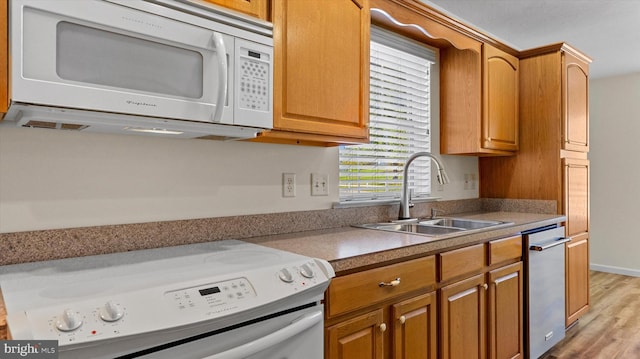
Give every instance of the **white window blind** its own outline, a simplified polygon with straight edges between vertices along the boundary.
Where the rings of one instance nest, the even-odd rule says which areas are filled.
[[[419,43],[384,30],[372,27],[371,35],[370,66],[370,144],[343,146],[339,149],[340,201],[395,199],[401,196],[403,166],[410,154],[421,151],[430,151],[430,77],[431,67],[435,62],[435,53]],[[423,157],[415,160],[410,167],[409,175],[409,187],[413,198],[429,196],[431,189],[431,164],[429,158]]]

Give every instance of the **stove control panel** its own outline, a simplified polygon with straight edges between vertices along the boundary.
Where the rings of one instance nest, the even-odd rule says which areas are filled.
[[[189,310],[220,311],[225,310],[226,307],[231,306],[238,302],[243,301],[249,298],[253,298],[257,296],[256,292],[250,282],[245,278],[237,278],[231,280],[171,291],[167,292],[165,296],[174,307],[179,310]]]

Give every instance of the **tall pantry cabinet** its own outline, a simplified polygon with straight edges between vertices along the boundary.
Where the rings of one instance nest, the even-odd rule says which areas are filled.
[[[567,44],[560,43],[522,52],[520,59],[520,92],[519,96],[520,112],[520,146],[518,154],[512,157],[480,158],[480,197],[492,198],[540,199],[557,201],[559,213],[567,217],[565,235],[572,238],[566,246],[566,326],[571,325],[589,309],[589,163],[587,155],[589,149],[588,98],[589,58]]]

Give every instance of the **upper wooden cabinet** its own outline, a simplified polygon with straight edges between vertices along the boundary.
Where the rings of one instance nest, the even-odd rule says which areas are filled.
[[[441,49],[441,119],[440,123],[441,153],[487,156],[506,155],[513,155],[519,148],[518,108],[519,104],[519,62],[517,58],[488,44],[482,44],[482,54],[467,50],[463,51],[455,48]]]
[[[274,32],[274,130],[263,134],[256,140],[265,141],[299,143],[307,141],[322,143],[349,143],[366,142],[368,138],[369,94],[369,58],[370,16],[368,0],[336,0],[316,1],[294,0],[273,0],[272,5]]]
[[[0,6],[0,120],[8,110],[9,101],[8,92],[8,17],[8,0]]]
[[[517,58],[487,44],[483,44],[483,89],[482,144],[482,148],[495,150],[518,151],[518,83],[519,76],[518,71],[519,63]]]
[[[269,20],[269,0],[203,0],[205,1],[232,9],[267,21]]]
[[[562,86],[562,109],[564,118],[563,125],[563,148],[566,150],[588,152],[589,148],[589,129],[588,116],[589,112],[588,103],[588,83],[589,77],[588,60],[579,57],[565,51],[560,52],[562,67],[562,74],[561,78]]]

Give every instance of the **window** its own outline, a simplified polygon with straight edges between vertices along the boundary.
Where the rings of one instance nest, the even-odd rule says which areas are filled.
[[[391,200],[400,198],[402,185],[403,165],[410,154],[421,151],[430,151],[431,92],[430,87],[432,66],[436,64],[434,51],[417,42],[379,28],[371,27],[370,72],[370,144],[341,146],[339,150],[340,201],[369,200]],[[412,193],[412,198],[428,197],[431,191],[431,163],[429,158],[423,157],[415,160],[409,170],[409,189]]]

